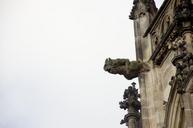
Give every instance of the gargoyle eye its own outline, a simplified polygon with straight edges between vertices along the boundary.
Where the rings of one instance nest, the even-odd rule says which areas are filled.
[[[111,64],[112,64],[112,59],[111,58],[107,58],[106,61],[106,63]]]

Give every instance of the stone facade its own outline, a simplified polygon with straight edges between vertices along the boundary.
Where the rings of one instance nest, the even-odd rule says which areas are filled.
[[[161,7],[158,11],[151,23],[144,34],[141,40],[145,40],[150,39],[144,43],[149,43],[149,47],[147,49],[151,50],[151,56],[143,53],[147,57],[149,62],[152,67],[149,72],[145,73],[143,76],[139,77],[140,85],[141,90],[143,88],[147,91],[144,95],[142,90],[141,94],[147,104],[144,108],[144,113],[143,110],[143,101],[142,101],[142,122],[144,128],[193,128],[193,107],[192,105],[193,101],[192,97],[193,93],[189,90],[193,85],[191,82],[193,78],[192,74],[193,68],[192,69],[193,55],[193,41],[193,5],[191,0],[165,0]],[[143,120],[148,120],[149,124],[143,123]],[[141,28],[135,28],[135,31],[141,31]],[[138,45],[141,42],[136,42]],[[144,115],[148,115],[145,118]]]
[[[154,0],[134,0],[133,4],[133,8],[130,14],[130,18],[134,23],[136,51],[137,62],[140,64],[147,64],[148,70],[142,72],[140,68],[136,74],[135,69],[133,67],[128,71],[134,71],[134,73],[129,74],[131,79],[137,77],[139,78],[140,96],[140,101],[141,103],[140,108],[134,109],[134,105],[123,104],[123,102],[120,102],[120,107],[130,109],[128,108],[133,108],[134,115],[138,114],[142,117],[135,116],[131,117],[126,116],[122,122],[122,123],[126,123],[129,128],[193,128],[193,0],[165,0],[159,10],[157,10]],[[119,59],[119,64],[116,66],[119,71],[123,65],[119,65],[124,59]],[[124,73],[127,73],[126,68],[124,68]],[[139,100],[135,99],[136,103]],[[126,100],[125,102],[130,102]]]

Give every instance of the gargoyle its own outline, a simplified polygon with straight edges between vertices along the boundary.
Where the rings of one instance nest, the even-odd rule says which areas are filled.
[[[105,60],[104,70],[112,74],[117,74],[124,75],[125,78],[129,80],[130,80],[139,76],[140,73],[149,71],[149,67],[148,64],[147,64],[143,62],[137,61],[129,61],[129,59],[113,59],[109,58]]]

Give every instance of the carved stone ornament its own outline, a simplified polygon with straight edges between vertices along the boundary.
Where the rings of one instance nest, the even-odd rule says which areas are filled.
[[[177,84],[177,92],[181,94],[185,93],[186,86],[189,81],[189,80],[193,74],[193,54],[189,52],[187,52],[186,47],[186,42],[184,41],[182,41],[178,43],[176,47],[177,47],[177,51],[178,55],[173,58],[172,62],[173,64],[176,68],[176,72],[175,76],[173,76],[169,84],[171,85],[176,84]]]
[[[170,50],[170,35],[174,29],[175,25],[173,22],[167,29],[166,34],[165,32],[159,40],[159,43],[157,43],[156,47],[150,59],[153,60],[154,64],[159,65],[161,64],[169,52]]]
[[[156,8],[154,0],[134,0],[133,2],[133,6],[129,16],[130,19],[134,20],[139,17],[140,17],[142,13],[144,16],[146,12],[155,12],[156,13],[157,12],[157,8]],[[138,5],[141,1],[142,4],[144,4],[144,8],[140,7],[138,7]]]
[[[188,31],[192,31],[193,33],[193,5],[191,1],[192,0],[181,0],[180,4],[178,5],[174,11],[174,19],[173,23],[170,24],[165,34],[164,33],[154,52],[151,58],[153,60],[154,64],[160,65],[166,56],[169,51],[173,50],[171,46],[170,48],[172,42],[174,42],[177,38],[182,37],[184,32]]]
[[[138,93],[138,89],[135,88],[135,84],[137,83],[132,83],[132,86],[129,86],[128,89],[125,90],[123,97],[124,101],[119,102],[120,108],[128,111],[128,113],[123,117],[125,118],[121,120],[120,124],[124,124],[125,122],[126,126],[131,125],[133,125],[133,124],[129,124],[129,120],[131,119],[135,120],[136,124],[135,123],[134,126],[137,126],[139,122],[138,122],[140,118],[140,114],[141,104],[138,99],[141,96]]]
[[[128,59],[113,59],[109,58],[105,60],[104,70],[112,74],[116,74],[123,75],[126,79],[130,80],[139,76],[140,73],[149,71],[149,66],[145,63],[137,61],[131,61]]]
[[[193,5],[191,1],[192,0],[181,0],[180,5],[176,7],[175,12],[174,20],[178,21],[177,22],[177,23],[181,23],[183,20],[183,22],[185,21],[189,21],[193,20]]]

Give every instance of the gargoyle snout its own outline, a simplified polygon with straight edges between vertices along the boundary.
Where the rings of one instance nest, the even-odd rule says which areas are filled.
[[[109,66],[109,64],[111,61],[110,57],[109,59],[108,57],[105,61],[105,64],[103,68],[104,70],[109,72],[111,69]]]
[[[105,63],[104,68],[105,71],[110,71],[110,67],[108,67]]]

